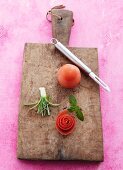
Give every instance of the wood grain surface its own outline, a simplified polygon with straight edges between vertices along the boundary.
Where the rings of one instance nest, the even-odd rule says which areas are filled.
[[[56,15],[61,17],[61,19],[60,19],[57,17],[53,15],[52,16],[52,34],[53,38],[55,38],[59,40],[59,41],[65,45],[68,45],[69,44],[69,40],[71,32],[71,28],[73,24],[73,12],[68,10],[54,9],[52,9],[52,13]]]
[[[18,138],[17,157],[21,159],[44,160],[82,160],[99,161],[103,161],[103,146],[102,129],[100,108],[99,93],[99,89],[98,85],[82,72],[82,80],[79,86],[72,90],[65,89],[60,86],[57,81],[56,76],[57,71],[64,63],[72,63],[64,57],[52,44],[34,44],[30,43],[25,45],[25,48],[23,64],[23,70],[22,83],[20,103],[19,120]],[[65,137],[58,133],[55,127],[55,122],[58,112],[62,109],[68,105],[68,97],[70,94],[74,94],[78,101],[78,103],[83,110],[85,119],[82,123],[80,120],[76,119],[76,127],[73,133]],[[55,108],[51,108],[51,116],[43,117],[39,115],[33,110],[28,113],[28,107],[24,106],[24,104],[36,101],[39,97],[39,87],[46,86],[47,94],[51,96],[53,101],[56,103],[61,103],[60,107]],[[97,49],[85,48],[68,48],[83,61],[98,75],[98,64]]]

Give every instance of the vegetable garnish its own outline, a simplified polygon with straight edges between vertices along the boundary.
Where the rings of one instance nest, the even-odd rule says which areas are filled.
[[[30,105],[34,106],[30,108],[29,111],[35,108],[37,108],[37,113],[42,115],[43,116],[50,115],[50,111],[49,107],[51,106],[55,107],[60,105],[58,104],[54,104],[49,101],[49,97],[46,95],[46,91],[44,87],[40,87],[39,89],[40,93],[40,97],[39,101],[29,104],[24,104],[27,106],[32,106]]]
[[[71,95],[70,94],[69,99],[70,106],[67,110],[70,112],[75,112],[78,119],[80,119],[82,122],[84,120],[84,116],[81,109],[77,104],[77,100],[76,100],[75,96]]]
[[[59,132],[60,133],[63,135],[67,135],[73,132],[73,131],[75,127],[75,122],[76,124],[75,117],[72,115],[68,113],[70,112],[66,109],[65,109],[59,113],[56,120],[56,128]]]

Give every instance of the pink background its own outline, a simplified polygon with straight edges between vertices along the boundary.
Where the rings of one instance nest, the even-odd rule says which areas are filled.
[[[50,170],[58,169],[71,170],[122,170],[123,168],[123,93],[123,65],[122,61],[123,47],[123,0],[57,0],[0,0],[0,170]],[[16,159],[16,150],[18,119],[18,112],[20,89],[22,70],[22,65],[23,51],[25,42],[49,43],[51,36],[51,25],[45,18],[46,12],[52,7],[59,4],[63,4],[74,12],[75,25],[73,26],[70,42],[70,46],[89,47],[98,47],[99,51],[99,70],[100,76],[111,88],[111,93],[108,93],[101,89],[101,102],[103,125],[104,147],[104,155],[105,159],[103,163],[64,162],[55,162],[37,161],[39,162],[31,161],[21,161]]]

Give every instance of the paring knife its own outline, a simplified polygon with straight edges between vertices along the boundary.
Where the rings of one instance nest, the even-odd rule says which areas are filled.
[[[61,43],[57,40],[57,39],[53,38],[51,40],[52,45],[53,43],[57,49],[62,53],[70,60],[81,69],[85,71],[92,79],[106,90],[109,92],[110,92],[110,90],[109,86],[102,81],[99,77],[94,74],[96,73],[93,73],[91,69],[87,66],[79,59],[69,50]]]

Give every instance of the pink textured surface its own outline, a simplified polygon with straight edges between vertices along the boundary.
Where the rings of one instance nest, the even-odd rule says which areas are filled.
[[[74,170],[78,169],[89,170],[123,170],[123,127],[122,123],[123,117],[123,68],[122,64],[123,44],[123,0],[79,0],[47,0],[43,1],[39,0],[0,0],[0,170],[50,170],[55,169]],[[60,4],[65,4],[67,8],[73,10],[74,13],[75,25],[72,30],[72,33],[70,41],[70,46],[91,47],[99,47],[99,63],[100,77],[104,79],[111,87],[111,93],[107,93],[101,89],[101,103],[103,123],[104,147],[104,153],[105,159],[103,163],[62,162],[48,162],[42,161],[38,162],[26,161],[21,161],[16,159],[16,152],[18,109],[19,102],[22,67],[22,62],[24,43],[27,42],[49,42],[51,35],[51,24],[46,21],[45,16],[46,12],[53,6]]]

